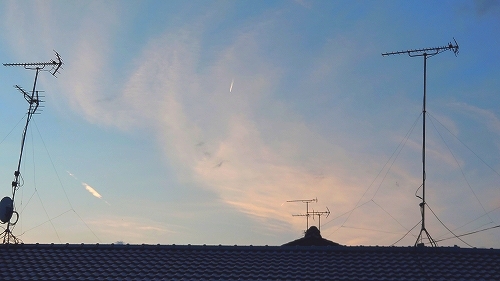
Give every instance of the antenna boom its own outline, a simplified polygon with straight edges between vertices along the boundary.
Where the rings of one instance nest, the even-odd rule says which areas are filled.
[[[22,66],[26,69],[44,70],[45,67],[50,66],[51,66],[51,69],[46,71],[49,71],[54,77],[61,67],[63,63],[61,58],[59,54],[55,51],[54,52],[56,56],[56,60],[51,60],[48,62],[43,62],[23,63],[5,63],[2,65],[7,66]]]
[[[459,52],[459,46],[455,39],[453,38],[455,44],[451,43],[451,42],[447,44],[449,45],[444,46],[431,48],[413,49],[402,51],[390,52],[382,53],[382,56],[397,55],[403,54],[407,54],[411,57],[418,56],[432,56],[445,51],[449,50],[453,51],[456,56]]]

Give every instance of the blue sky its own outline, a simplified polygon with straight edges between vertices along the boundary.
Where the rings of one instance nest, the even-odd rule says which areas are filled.
[[[381,57],[382,52],[443,46],[455,38],[461,47],[458,57],[448,51],[427,60],[427,203],[441,221],[457,235],[500,225],[500,94],[500,56],[499,51],[500,3],[491,1],[294,1],[4,1],[1,5],[0,59],[2,63],[49,61],[58,50],[65,63],[58,78],[42,72],[37,89],[45,91],[45,109],[33,118],[29,131],[21,170],[25,183],[16,195],[16,209],[22,214],[13,232],[26,243],[114,243],[280,245],[303,236],[306,219],[292,215],[306,212],[304,203],[284,203],[288,200],[318,198],[310,207],[316,211],[332,210],[329,218],[321,217],[323,237],[345,245],[392,245],[420,221],[418,189],[422,182],[421,148],[423,59],[404,56]],[[3,196],[11,196],[10,184],[16,165],[27,104],[12,85],[31,89],[35,72],[16,67],[1,67],[0,74],[0,174]],[[439,245],[469,246],[451,235],[429,210],[426,217],[427,229]],[[474,247],[499,247],[500,235],[497,228],[461,238]],[[395,245],[413,245],[420,228],[416,228]]]

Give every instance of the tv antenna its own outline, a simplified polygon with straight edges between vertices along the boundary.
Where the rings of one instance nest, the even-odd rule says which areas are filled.
[[[326,207],[327,211],[321,211],[323,212],[315,211],[314,210],[310,213],[313,217],[313,221],[314,220],[314,216],[318,216],[318,230],[322,231],[321,230],[321,216],[325,214],[327,219],[330,214],[330,211],[328,207]]]
[[[305,216],[306,218],[306,231],[309,227],[308,220],[309,220],[309,216],[311,215],[308,208],[310,203],[315,202],[317,203],[318,202],[317,198],[313,199],[308,199],[290,200],[289,200],[285,202],[292,203],[299,202],[307,204],[306,205],[306,212],[305,214],[301,214],[291,215],[294,216]]]
[[[422,201],[419,205],[421,212],[421,229],[414,246],[424,246],[424,235],[431,245],[435,247],[437,244],[425,227],[425,207],[426,203],[425,198],[425,181],[426,177],[425,166],[425,145],[426,141],[425,137],[426,129],[425,124],[426,126],[426,66],[427,58],[429,58],[445,51],[452,50],[456,57],[459,52],[459,45],[453,37],[454,44],[450,42],[448,45],[439,47],[431,48],[418,49],[402,51],[383,53],[382,56],[406,54],[411,57],[423,57],[424,61],[423,76],[423,109],[422,107],[423,119],[422,144],[422,197],[418,196]]]
[[[327,215],[327,217],[329,216],[330,212],[330,211],[327,206],[327,211],[322,212],[314,211],[309,211],[309,204],[313,202],[318,202],[318,198],[313,199],[309,199],[289,200],[285,202],[291,203],[298,202],[305,203],[306,205],[306,213],[304,214],[294,214],[291,216],[298,217],[296,216],[306,217],[306,230],[309,229],[309,217],[312,216],[314,221],[314,216],[318,216],[319,222],[319,223],[318,227],[320,231],[321,224],[320,221],[320,217],[323,215]]]
[[[19,214],[15,209],[15,198],[16,192],[22,185],[22,178],[20,170],[28,126],[32,117],[40,107],[41,99],[43,96],[39,95],[40,91],[36,90],[38,76],[41,71],[49,71],[55,78],[63,63],[59,54],[54,51],[56,58],[47,62],[25,63],[5,63],[4,66],[21,66],[28,70],[35,70],[35,76],[33,86],[31,93],[26,91],[16,84],[15,88],[22,93],[24,98],[29,104],[26,121],[22,135],[20,154],[17,169],[14,173],[14,181],[12,181],[12,198],[7,196],[0,201],[0,222],[3,224],[8,224],[6,228],[0,235],[3,239],[3,244],[17,244],[23,242],[13,234],[12,231],[19,219]],[[12,220],[12,219],[14,214],[16,219]]]

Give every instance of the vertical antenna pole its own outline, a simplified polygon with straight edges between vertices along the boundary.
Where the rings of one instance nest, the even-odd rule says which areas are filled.
[[[12,201],[15,202],[15,195],[20,183],[19,179],[20,175],[20,171],[25,142],[28,126],[32,116],[35,112],[40,102],[37,94],[35,97],[37,79],[40,69],[38,66],[36,70],[33,87],[32,91],[31,96],[27,96],[27,95],[22,88],[18,87],[23,93],[27,99],[29,103],[29,107],[28,109],[26,121],[22,136],[20,152],[17,169],[14,173],[15,177],[14,181],[12,183]],[[16,224],[9,221],[7,224],[7,229],[9,232],[11,224]]]
[[[422,56],[424,58],[423,97],[423,106],[422,110],[423,118],[422,145],[422,197],[418,196],[422,201],[419,205],[421,212],[421,229],[414,246],[425,246],[423,234],[428,238],[426,238],[431,245],[435,247],[437,244],[426,229],[425,224],[425,207],[426,203],[425,198],[425,183],[426,177],[425,166],[426,160],[425,162],[426,124],[426,64],[427,58],[431,57],[447,50],[450,50],[454,52],[455,56],[458,54],[459,48],[458,44],[454,38],[455,46],[451,42],[446,46],[402,51],[383,53],[382,56],[405,54],[409,55],[411,57],[418,57]]]
[[[422,143],[422,203],[421,207],[422,219],[421,230],[420,235],[424,231],[426,231],[425,224],[425,186],[426,176],[425,163],[426,163],[425,159],[426,153],[425,149],[426,139],[426,69],[427,53],[424,53],[423,57],[424,59],[424,72],[423,81],[424,85],[423,92],[423,107],[422,112],[423,116],[423,120]]]
[[[425,199],[426,189],[425,185],[426,177],[426,168],[425,170],[426,158],[425,160],[426,154],[425,146],[426,142],[426,63],[428,55],[425,51],[422,55],[424,59],[423,92],[423,104],[422,113],[423,117],[422,144],[422,199],[421,197],[422,202],[419,204],[421,211],[421,229],[419,235],[416,240],[415,245],[424,245],[424,238],[422,234],[425,233],[429,242],[433,246],[437,246],[437,244],[426,229],[425,224],[425,209],[426,203]]]
[[[308,224],[309,215],[310,215],[308,210],[308,206],[310,202],[308,201],[304,202],[306,203],[306,230],[309,229]]]

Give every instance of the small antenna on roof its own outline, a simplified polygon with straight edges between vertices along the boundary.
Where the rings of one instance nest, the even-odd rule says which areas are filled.
[[[298,202],[305,203],[306,205],[306,214],[301,214],[291,215],[294,216],[305,216],[306,218],[306,231],[309,227],[308,220],[309,220],[309,216],[311,215],[309,211],[309,204],[313,202],[318,202],[317,198],[313,199],[308,199],[290,200],[289,200],[285,202],[291,203]]]
[[[327,215],[327,217],[329,216],[330,212],[330,211],[327,206],[327,211],[322,212],[314,211],[314,210],[310,212],[309,209],[309,204],[313,202],[318,202],[317,198],[313,199],[309,199],[289,200],[285,202],[291,203],[298,202],[305,203],[306,205],[306,213],[304,214],[293,214],[292,216],[296,217],[297,216],[305,216],[306,218],[306,230],[309,229],[309,225],[308,220],[309,222],[309,216],[313,216],[313,220],[314,220],[314,216],[318,216],[319,221],[318,222],[318,229],[320,230],[321,225],[320,220],[322,215]]]
[[[313,210],[310,214],[313,216],[313,220],[314,220],[314,216],[318,216],[318,230],[322,231],[321,230],[321,216],[325,214],[327,219],[330,214],[330,211],[328,207],[326,207],[327,211],[317,212],[319,211],[314,211],[314,208]]]
[[[17,169],[14,173],[15,178],[12,182],[12,198],[8,197],[4,197],[0,202],[0,220],[2,224],[7,224],[6,229],[0,234],[3,239],[3,244],[17,244],[21,242],[12,232],[11,228],[15,226],[19,218],[19,215],[15,209],[15,197],[16,191],[22,186],[20,179],[22,178],[20,171],[26,136],[29,123],[32,117],[40,107],[40,103],[42,103],[40,92],[36,90],[36,86],[38,75],[41,71],[49,71],[55,78],[63,63],[60,55],[54,51],[57,59],[47,62],[25,63],[5,63],[4,66],[21,66],[29,70],[36,70],[33,86],[31,93],[28,92],[16,84],[15,87],[18,91],[22,93],[24,98],[29,104],[26,121],[22,135],[20,154]],[[12,218],[15,213],[15,220],[12,221]]]
[[[431,48],[418,49],[402,51],[383,53],[382,56],[405,54],[409,55],[411,57],[424,57],[424,67],[423,94],[423,107],[422,111],[423,119],[422,144],[422,191],[422,196],[416,196],[423,201],[418,205],[420,206],[422,219],[421,220],[421,229],[414,246],[419,246],[424,245],[424,233],[427,238],[428,242],[433,246],[437,246],[437,244],[426,229],[425,226],[425,208],[426,204],[425,197],[425,181],[426,177],[425,166],[425,135],[426,131],[425,127],[426,123],[426,62],[428,58],[448,50],[452,50],[456,57],[459,52],[459,48],[458,44],[454,38],[453,38],[455,45],[450,42],[448,45],[439,47]]]

